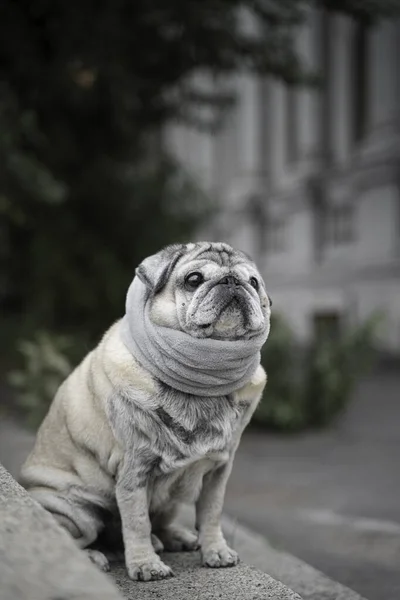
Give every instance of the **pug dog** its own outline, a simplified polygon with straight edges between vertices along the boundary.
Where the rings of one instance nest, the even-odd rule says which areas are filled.
[[[209,567],[231,567],[238,563],[238,554],[226,544],[220,523],[226,485],[241,436],[261,398],[267,377],[260,363],[260,350],[268,335],[271,304],[261,275],[250,257],[224,243],[201,242],[170,246],[143,261],[138,268],[127,298],[126,315],[107,331],[99,344],[62,383],[38,432],[34,448],[22,468],[20,481],[29,492],[56,519],[103,570],[109,570],[108,558],[92,547],[105,525],[108,515],[120,514],[126,568],[131,579],[146,581],[171,577],[173,573],[158,555],[162,551],[201,550],[202,563]],[[177,524],[175,518],[182,503],[196,503],[196,534]]]

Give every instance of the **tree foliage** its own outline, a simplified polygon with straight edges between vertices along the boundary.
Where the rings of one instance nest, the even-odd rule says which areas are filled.
[[[107,0],[82,0],[78,3],[61,0],[3,0],[0,9],[0,57],[2,74],[18,97],[22,109],[36,108],[44,129],[57,123],[51,137],[66,140],[55,149],[54,161],[57,165],[69,144],[83,154],[102,150],[104,140],[110,150],[126,151],[123,140],[130,146],[131,137],[142,127],[153,127],[166,119],[186,111],[188,104],[217,100],[217,96],[189,86],[188,80],[194,72],[205,71],[217,76],[225,75],[244,68],[253,69],[292,81],[298,80],[303,73],[293,42],[293,27],[301,22],[310,3],[303,0]],[[399,13],[400,0],[319,0],[316,5],[329,10],[338,10],[369,22]],[[71,120],[77,129],[66,127]]]
[[[0,4],[0,45],[1,105],[0,110],[1,152],[8,154],[12,140],[19,159],[8,174],[8,186],[13,182],[16,188],[30,179],[39,184],[29,171],[42,171],[41,178],[57,196],[61,192],[54,182],[65,182],[70,189],[79,184],[83,166],[100,164],[105,156],[132,162],[144,153],[140,134],[153,130],[169,119],[193,117],[199,105],[224,106],[228,98],[221,90],[195,85],[192,74],[206,73],[217,79],[245,68],[273,75],[292,83],[303,81],[306,75],[295,49],[293,30],[303,19],[310,4],[330,10],[341,11],[368,23],[399,13],[400,0],[319,0],[313,3],[303,0],[84,0],[78,3],[65,0],[3,0]],[[11,112],[10,128],[18,134],[4,147],[4,115]],[[12,179],[13,169],[19,176]]]
[[[163,153],[159,133],[161,125],[174,118],[198,122],[199,107],[225,107],[230,96],[211,86],[207,88],[196,83],[196,73],[206,74],[214,81],[246,68],[294,82],[302,81],[307,76],[295,51],[293,29],[301,22],[310,3],[301,0],[45,0],[1,0],[0,5],[0,213],[3,225],[0,229],[0,258],[3,262],[3,289],[8,289],[8,301],[43,325],[55,327],[77,323],[95,331],[121,312],[123,294],[137,262],[145,254],[170,241],[191,237],[205,200]],[[316,4],[329,10],[340,10],[369,23],[380,17],[395,14],[400,2],[393,0],[321,0]]]

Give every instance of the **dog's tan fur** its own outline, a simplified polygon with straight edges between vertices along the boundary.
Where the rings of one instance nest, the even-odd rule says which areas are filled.
[[[153,411],[165,406],[178,422],[181,411],[174,394],[169,404],[168,395],[161,393],[158,381],[138,364],[121,340],[118,322],[111,327],[97,347],[88,355],[61,386],[39,431],[34,449],[22,469],[21,481],[33,496],[57,518],[83,549],[93,543],[104,525],[100,509],[115,511],[118,506],[121,517],[127,569],[131,578],[147,580],[169,577],[172,573],[155,552],[164,548],[168,550],[195,549],[200,544],[204,564],[215,567],[236,565],[238,555],[227,546],[221,530],[220,521],[226,484],[240,438],[260,399],[266,382],[265,372],[260,365],[248,384],[232,394],[230,408],[220,428],[224,446],[214,444],[212,436],[195,443],[187,455],[180,459],[165,457],[165,474],[142,485],[136,484],[137,464],[135,453],[139,447],[147,448],[158,440],[145,442],[136,433],[132,423],[140,423],[141,432],[148,428],[148,439],[152,436]],[[173,524],[172,520],[180,502],[194,502],[196,506],[198,536]],[[161,294],[157,300],[157,316],[162,319]],[[171,291],[167,284],[165,296],[170,304]],[[107,567],[104,557],[97,555],[98,562]],[[213,410],[208,398],[204,411]],[[168,439],[175,439],[169,430]]]

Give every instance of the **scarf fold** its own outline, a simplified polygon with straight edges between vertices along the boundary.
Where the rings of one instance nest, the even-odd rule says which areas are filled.
[[[248,383],[260,363],[260,350],[268,336],[269,328],[267,323],[263,330],[247,340],[218,340],[210,338],[196,338],[184,332],[154,324],[150,318],[150,290],[136,275],[128,291],[126,305],[126,313],[120,324],[122,340],[135,359],[157,379],[175,389],[189,394],[210,397],[230,394]]]

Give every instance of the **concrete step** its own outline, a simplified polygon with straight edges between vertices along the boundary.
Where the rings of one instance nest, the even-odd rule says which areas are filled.
[[[120,600],[120,595],[113,582],[93,566],[89,559],[78,549],[69,535],[59,527],[53,517],[29,497],[25,491],[0,464],[0,600]]]
[[[263,572],[242,563],[235,567],[227,569],[210,569],[201,567],[199,553],[185,553],[173,554],[169,553],[163,555],[163,560],[172,567],[175,577],[167,580],[147,583],[143,582],[133,582],[127,577],[125,567],[120,565],[113,569],[111,574],[123,596],[130,600],[138,597],[142,600],[153,600],[158,597],[167,600],[187,600],[191,599],[202,600],[301,600],[300,596],[284,585]]]

